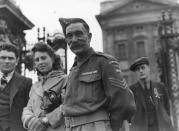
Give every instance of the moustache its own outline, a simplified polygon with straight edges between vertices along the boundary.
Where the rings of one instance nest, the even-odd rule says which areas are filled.
[[[74,43],[69,44],[69,47],[73,49],[78,48],[82,46],[83,45],[77,42],[72,42]]]

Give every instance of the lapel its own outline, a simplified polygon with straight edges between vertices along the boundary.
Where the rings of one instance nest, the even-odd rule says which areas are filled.
[[[136,86],[137,86],[136,90],[137,96],[139,100],[143,106],[146,111],[146,105],[145,101],[143,88],[140,82],[138,81]]]
[[[158,90],[157,85],[155,82],[151,81],[151,85],[150,85],[152,89],[152,98],[153,100],[155,105],[157,106],[158,104],[158,98],[157,98],[155,93],[157,93],[154,91],[157,91],[158,94]]]
[[[64,76],[60,76],[58,77],[54,77],[47,79],[48,80],[44,83],[43,88],[44,90],[48,90],[53,88],[55,86],[59,84],[64,78]]]
[[[14,98],[19,89],[20,86],[22,82],[22,80],[20,80],[20,75],[17,73],[15,71],[12,77],[12,78],[8,84],[8,85],[10,88],[10,108],[11,108],[13,101]]]
[[[33,84],[32,88],[38,96],[43,97],[43,93],[44,91],[42,87],[42,83],[40,82],[35,82],[37,83]],[[32,95],[33,95],[33,94],[32,93]]]

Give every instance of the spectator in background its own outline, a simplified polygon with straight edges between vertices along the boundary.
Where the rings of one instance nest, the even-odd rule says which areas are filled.
[[[136,77],[137,76],[139,80],[134,84],[129,87],[133,91],[135,99],[136,105],[136,112],[133,119],[132,118],[132,123],[130,131],[174,131],[171,123],[170,114],[170,107],[168,93],[166,88],[163,83],[156,82],[150,79],[150,65],[149,61],[147,57],[143,57],[136,59],[132,65],[130,66],[130,70],[136,73]]]
[[[28,131],[64,131],[64,126],[63,119],[60,124],[59,122],[59,127],[55,129],[54,130],[48,121],[47,116],[50,112],[51,112],[61,104],[62,104],[62,91],[65,89],[66,85],[66,76],[62,70],[61,63],[62,62],[60,58],[56,56],[53,49],[48,45],[44,43],[37,43],[32,49],[34,64],[36,70],[38,75],[39,81],[37,82],[33,85],[29,95],[31,97],[30,98],[27,105],[24,109],[23,111],[22,118],[24,128],[28,129]]]
[[[19,52],[16,46],[10,43],[2,43],[4,44],[0,44],[0,131],[25,131],[25,130],[22,125],[21,119],[21,115],[24,107],[25,107],[27,103],[29,98],[28,95],[32,84],[32,80],[23,76],[22,76],[15,71],[15,69],[18,63],[19,57]]]

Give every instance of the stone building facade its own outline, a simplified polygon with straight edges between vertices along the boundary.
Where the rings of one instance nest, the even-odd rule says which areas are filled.
[[[4,43],[5,42],[14,44],[19,47],[21,55],[26,52],[23,52],[23,50],[26,46],[26,43],[24,30],[28,30],[33,28],[34,26],[34,24],[25,16],[23,14],[18,6],[16,5],[14,0],[0,0],[0,43]],[[20,61],[18,67],[18,71],[21,72],[21,66],[22,58],[21,56]]]
[[[159,22],[161,15],[162,10],[171,10],[173,14],[173,18],[177,20],[176,29],[179,24],[179,5],[175,2],[168,2],[165,0],[161,1],[149,0],[115,0],[113,1],[106,1],[101,3],[101,10],[100,14],[96,16],[97,19],[102,29],[103,37],[103,51],[112,55],[118,59],[120,63],[122,69],[126,78],[129,83],[133,83],[136,79],[133,73],[129,72],[129,67],[134,60],[139,57],[144,56],[149,57],[152,67],[152,78],[159,79],[159,72],[157,66],[157,61],[156,57],[158,50],[160,47],[158,32],[158,28]]]
[[[170,11],[175,22],[173,26],[175,30],[179,29],[179,5],[177,1],[171,0],[113,0],[101,2],[101,9],[100,14],[96,16],[97,19],[102,29],[103,37],[103,51],[112,55],[120,62],[120,66],[129,85],[135,82],[136,78],[135,74],[128,69],[135,59],[139,57],[145,56],[149,57],[150,62],[152,66],[151,67],[151,78],[161,82],[161,69],[158,62],[159,58],[159,53],[162,47],[162,43],[161,43],[158,31],[159,27],[159,22],[162,16],[162,11]],[[173,103],[177,109],[176,110],[179,119],[179,109],[176,105],[179,105],[179,101],[176,98],[179,98],[179,88],[177,87],[176,91],[171,92],[177,96]],[[179,76],[179,54],[175,53],[174,55],[177,63],[176,68],[177,73]],[[179,81],[179,77],[177,75],[177,81]],[[178,123],[179,126],[179,120]]]

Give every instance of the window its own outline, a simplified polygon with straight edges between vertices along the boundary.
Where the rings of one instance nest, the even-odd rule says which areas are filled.
[[[115,28],[115,33],[118,34],[122,34],[126,31],[125,30],[124,28],[117,28],[116,30]]]
[[[117,52],[118,56],[117,54],[118,60],[126,60],[127,58],[127,51],[126,44],[125,43],[121,43],[116,46],[118,47],[117,50],[118,48]]]
[[[146,56],[145,49],[145,45],[144,41],[138,41],[137,43],[136,41],[137,49],[137,57],[139,57]]]
[[[145,28],[141,25],[135,27],[136,29],[136,31],[143,31],[144,29]]]

